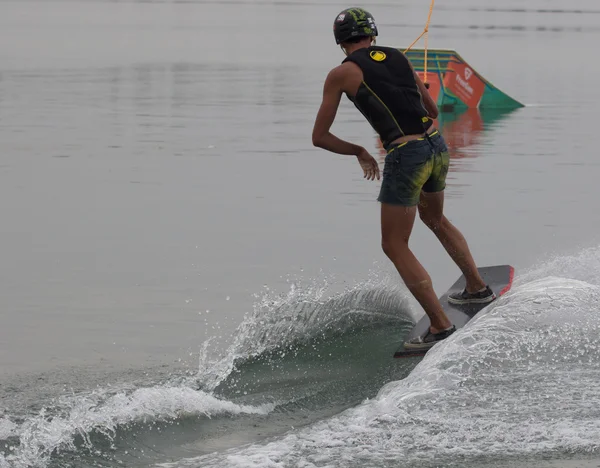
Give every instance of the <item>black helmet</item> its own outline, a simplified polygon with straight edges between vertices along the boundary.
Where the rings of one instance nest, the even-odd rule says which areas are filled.
[[[378,35],[377,28],[373,16],[362,8],[350,8],[341,12],[337,17],[334,23],[334,34],[337,45],[354,37],[374,37]]]

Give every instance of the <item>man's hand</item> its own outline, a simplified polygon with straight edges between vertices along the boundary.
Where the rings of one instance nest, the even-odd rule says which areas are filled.
[[[380,180],[380,172],[378,164],[376,160],[366,149],[362,148],[357,157],[360,164],[363,170],[364,174],[364,178],[371,180],[375,179]]]

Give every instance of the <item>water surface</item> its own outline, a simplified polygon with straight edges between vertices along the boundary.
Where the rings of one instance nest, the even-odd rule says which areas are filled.
[[[114,2],[100,1],[0,1],[0,241],[2,298],[0,342],[0,466],[145,466],[169,463],[174,466],[297,466],[301,459],[315,466],[382,466],[510,464],[518,460],[596,457],[599,421],[594,411],[597,352],[590,330],[596,330],[597,288],[600,284],[597,141],[594,124],[600,91],[596,84],[600,10],[594,1],[475,2],[464,0],[436,6],[430,32],[430,47],[454,48],[482,74],[528,107],[506,114],[470,112],[444,116],[440,123],[453,152],[447,197],[447,216],[463,231],[479,265],[513,263],[520,278],[513,295],[418,366],[388,359],[421,312],[407,294],[380,249],[378,183],[364,181],[356,160],[313,148],[310,137],[326,73],[344,58],[331,35],[331,21],[346,5],[339,2],[250,1],[242,2]],[[428,8],[414,0],[365,4],[380,24],[379,44],[405,46],[421,33]],[[417,222],[411,243],[441,295],[459,273],[432,235]],[[376,136],[349,102],[344,99],[333,132],[379,154]],[[430,416],[434,404],[447,408],[438,416]],[[552,424],[545,418],[558,407]]]

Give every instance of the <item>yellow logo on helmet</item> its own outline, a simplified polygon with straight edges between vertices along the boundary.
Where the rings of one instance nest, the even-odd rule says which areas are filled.
[[[374,61],[381,62],[385,60],[387,56],[384,52],[380,51],[371,51],[370,54],[370,56]]]

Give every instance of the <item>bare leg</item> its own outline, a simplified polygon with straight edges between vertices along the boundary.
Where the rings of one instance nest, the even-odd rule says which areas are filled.
[[[419,215],[423,222],[429,227],[439,240],[445,249],[460,269],[465,277],[467,291],[471,293],[478,291],[486,287],[485,283],[478,272],[475,262],[471,254],[467,243],[464,237],[461,233],[443,214],[444,196],[444,191],[433,193],[421,192],[419,207]]]
[[[410,250],[408,245],[416,214],[417,206],[409,207],[391,205],[381,203],[382,249],[394,264],[405,284],[423,308],[430,319],[432,332],[437,333],[452,326],[452,324],[445,313],[434,291],[430,277],[426,271]]]

